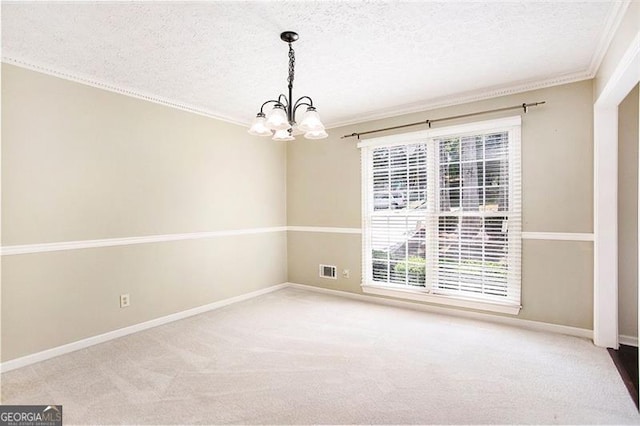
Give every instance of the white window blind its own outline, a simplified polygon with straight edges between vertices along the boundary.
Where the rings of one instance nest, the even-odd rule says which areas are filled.
[[[518,117],[369,140],[362,143],[363,189],[363,238],[364,286],[375,286],[440,296],[514,306],[520,306],[521,230],[520,126]]]

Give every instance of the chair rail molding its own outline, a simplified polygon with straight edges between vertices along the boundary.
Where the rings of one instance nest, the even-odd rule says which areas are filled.
[[[212,238],[239,235],[245,235],[278,232],[300,232],[346,234],[362,234],[362,228],[342,227],[302,226],[277,226],[273,227],[250,228],[229,230],[153,235],[129,237],[42,243],[17,245],[8,245],[0,247],[0,255],[9,256],[36,253],[118,246],[163,242]],[[594,241],[594,234],[590,233],[529,232],[522,232],[522,239],[547,240],[582,241]]]
[[[241,229],[171,234],[154,235],[131,237],[88,240],[57,242],[49,243],[2,246],[1,251],[1,256],[6,256],[46,252],[117,246],[186,240],[190,240],[231,236],[256,234],[287,231],[287,226],[277,226],[275,227],[249,228]]]

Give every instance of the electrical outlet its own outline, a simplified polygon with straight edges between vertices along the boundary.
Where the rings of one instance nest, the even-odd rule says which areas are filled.
[[[344,269],[342,272],[342,277],[346,279],[349,279],[350,277],[350,270],[348,269]]]
[[[128,294],[121,294],[120,297],[120,307],[123,308],[130,306],[130,295]]]

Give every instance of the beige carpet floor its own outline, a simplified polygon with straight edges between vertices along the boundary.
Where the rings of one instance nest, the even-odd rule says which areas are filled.
[[[640,417],[606,351],[596,347],[586,339],[529,331],[511,327],[367,303],[290,288],[181,321],[158,327],[1,375],[3,404],[63,404],[65,424],[403,424],[471,424],[475,423],[528,424],[640,424]]]

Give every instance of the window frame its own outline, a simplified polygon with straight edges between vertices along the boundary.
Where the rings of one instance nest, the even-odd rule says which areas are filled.
[[[488,311],[517,315],[521,308],[521,233],[522,196],[521,185],[521,115],[510,117],[469,123],[363,140],[357,146],[361,148],[362,202],[362,290],[366,293]],[[509,209],[502,213],[509,217],[508,248],[508,257],[518,256],[516,261],[511,262],[507,272],[507,289],[510,299],[504,302],[455,294],[434,294],[432,290],[434,278],[433,259],[426,259],[426,287],[416,288],[405,285],[383,284],[372,280],[372,246],[370,228],[373,215],[373,152],[375,148],[399,146],[414,144],[427,144],[427,186],[438,187],[439,171],[438,149],[436,139],[491,133],[494,132],[508,132],[509,143],[508,166],[509,185],[508,185]],[[433,228],[435,219],[435,235],[437,235],[437,218],[443,214],[436,205],[439,200],[439,196],[437,200],[427,201],[428,206],[424,213],[426,228]],[[434,229],[427,229],[427,235],[434,235]],[[427,238],[427,244],[434,244],[434,239]],[[431,194],[439,194],[434,189]]]

